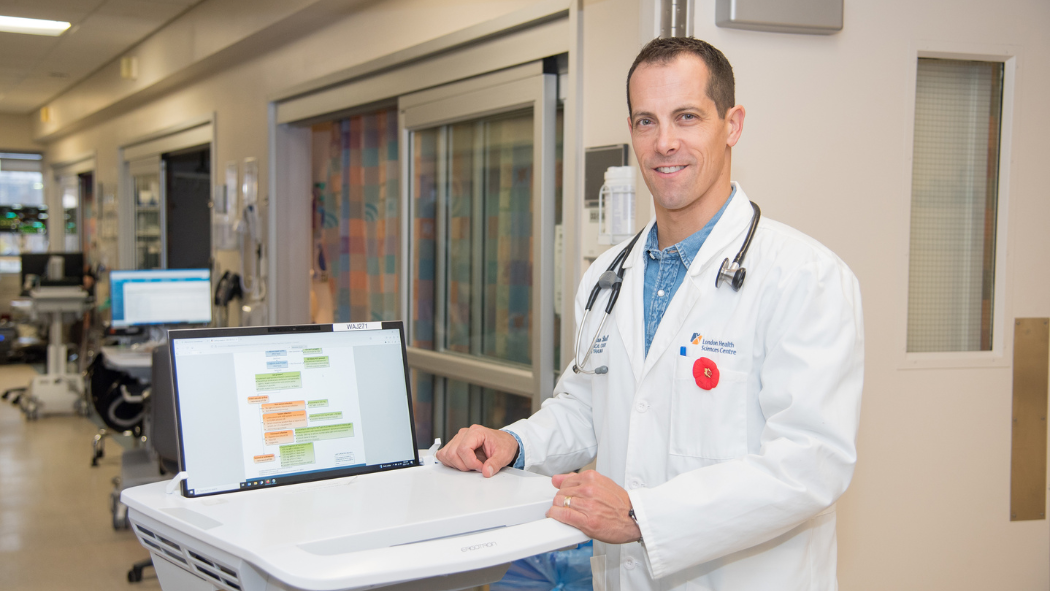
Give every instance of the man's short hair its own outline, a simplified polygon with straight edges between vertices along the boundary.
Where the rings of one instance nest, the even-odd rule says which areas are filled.
[[[700,58],[708,68],[709,76],[706,91],[715,104],[720,118],[724,119],[727,111],[735,105],[735,84],[732,66],[722,52],[705,41],[690,37],[669,37],[654,39],[644,46],[636,58],[629,71],[627,79],[627,99],[629,116],[632,112],[630,93],[630,81],[636,68],[642,64],[651,64],[666,65],[683,54],[691,54]]]

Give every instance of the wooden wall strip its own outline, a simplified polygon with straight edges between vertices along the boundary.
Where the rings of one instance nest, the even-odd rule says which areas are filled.
[[[1050,319],[1044,318],[1015,318],[1013,377],[1013,414],[1011,476],[1011,521],[1046,519],[1046,503],[1048,380],[1050,365]]]

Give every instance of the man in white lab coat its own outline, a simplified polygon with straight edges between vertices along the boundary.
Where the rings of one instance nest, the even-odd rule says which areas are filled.
[[[704,42],[689,38],[656,39],[642,50],[628,76],[629,123],[633,146],[656,212],[626,259],[622,290],[610,318],[597,333],[610,290],[603,290],[581,330],[585,350],[597,335],[581,373],[566,369],[551,398],[535,415],[499,431],[477,426],[462,430],[437,455],[444,464],[490,476],[507,464],[551,475],[558,492],[547,515],[578,528],[595,539],[594,589],[836,590],[835,503],[850,483],[856,459],[855,445],[863,377],[863,333],[859,285],[847,265],[824,246],[793,229],[767,219],[760,220],[745,259],[746,280],[739,290],[715,280],[723,260],[735,258],[751,227],[753,210],[741,187],[730,180],[731,150],[741,136],[746,111],[735,103],[732,68],[721,52]],[[617,246],[598,258],[585,275],[576,297],[576,323],[583,321],[586,301],[599,276],[626,245]],[[596,470],[571,473],[596,459]]]

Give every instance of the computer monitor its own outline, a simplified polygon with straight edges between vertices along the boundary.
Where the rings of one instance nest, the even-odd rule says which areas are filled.
[[[115,270],[110,272],[111,314],[111,327],[124,328],[133,326],[194,324],[205,325],[211,322],[211,285],[209,269],[158,269],[154,270]]]
[[[366,323],[180,330],[169,332],[181,456],[180,469],[189,474],[182,488],[187,497],[216,494],[418,466],[403,327],[401,322],[370,322]]]
[[[72,286],[83,285],[84,263],[83,252],[49,252],[47,253],[25,253],[21,255],[21,280],[24,287],[27,275],[36,275],[39,279],[39,286]],[[62,257],[64,261],[64,278],[48,278],[47,270],[50,259],[55,256]]]

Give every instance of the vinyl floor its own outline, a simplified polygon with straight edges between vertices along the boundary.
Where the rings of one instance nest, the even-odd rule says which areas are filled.
[[[121,447],[112,441],[107,442],[105,455],[96,467],[91,466],[91,441],[97,430],[89,419],[78,416],[47,416],[32,422],[26,420],[18,409],[7,401],[0,401],[0,591],[23,591],[153,591],[161,588],[152,569],[147,569],[142,583],[127,583],[127,572],[134,562],[148,558],[148,554],[129,530],[113,530],[109,502],[113,478],[119,474]],[[27,385],[35,373],[31,367],[22,365],[0,365],[0,391]]]

